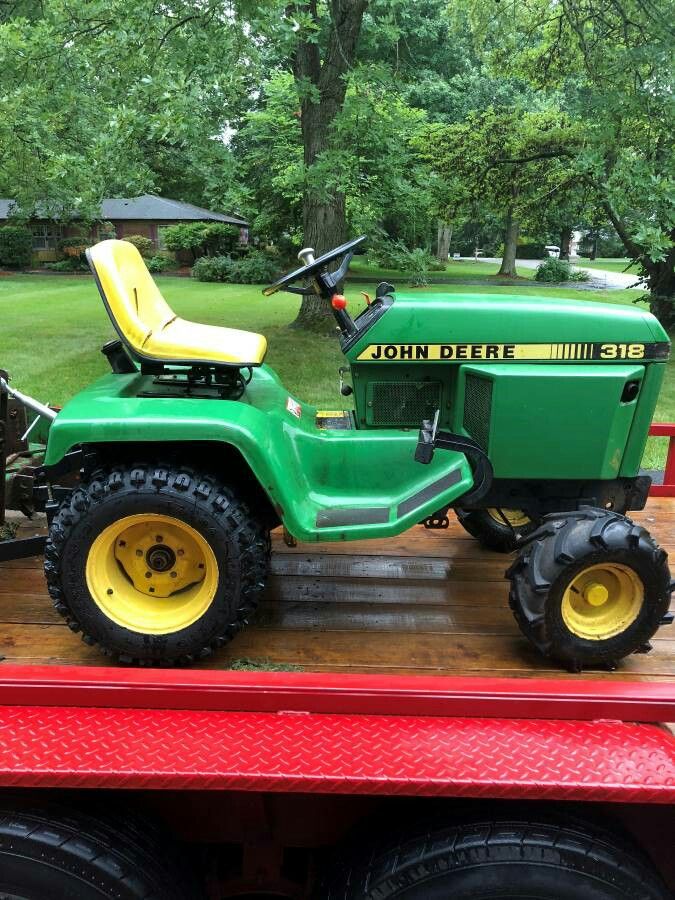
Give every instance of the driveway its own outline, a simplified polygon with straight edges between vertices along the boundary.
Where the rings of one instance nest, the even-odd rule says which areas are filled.
[[[573,269],[588,273],[590,281],[593,287],[609,289],[638,287],[638,276],[631,273],[619,273],[611,271],[581,266],[573,265]],[[515,266],[522,268],[535,269],[543,260],[525,260],[518,259]],[[491,258],[479,257],[480,261],[501,264],[501,258]]]

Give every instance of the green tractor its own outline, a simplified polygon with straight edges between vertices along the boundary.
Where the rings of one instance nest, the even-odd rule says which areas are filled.
[[[670,349],[667,335],[653,316],[631,307],[533,297],[396,293],[390,284],[380,284],[373,301],[353,320],[338,289],[362,237],[315,259],[312,249],[300,251],[302,266],[264,290],[319,294],[332,309],[352,384],[342,384],[342,395],[353,394],[354,411],[319,411],[289,394],[274,371],[264,364],[266,341],[261,335],[184,321],[168,307],[134,246],[124,241],[103,241],[87,251],[91,269],[118,337],[102,348],[113,371],[73,398],[51,421],[40,480],[50,523],[44,563],[50,595],[72,629],[123,663],[178,666],[204,658],[229,641],[250,619],[267,578],[270,530],[282,524],[288,541],[318,542],[389,538],[421,523],[430,528],[447,528],[450,508],[466,529],[490,548],[519,551],[509,570],[511,606],[521,630],[541,652],[575,671],[585,666],[613,666],[626,655],[643,649],[668,615],[671,581],[665,552],[624,513],[644,507],[651,480],[638,472]]]

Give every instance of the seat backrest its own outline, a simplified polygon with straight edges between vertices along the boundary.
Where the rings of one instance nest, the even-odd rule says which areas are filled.
[[[176,315],[165,301],[147,268],[139,251],[133,244],[122,240],[105,240],[87,249],[87,259],[112,322],[121,338],[132,350],[140,352],[150,336],[162,330]]]

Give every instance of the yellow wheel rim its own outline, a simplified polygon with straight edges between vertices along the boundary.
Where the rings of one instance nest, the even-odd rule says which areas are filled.
[[[511,527],[515,528],[522,527],[530,523],[531,519],[526,513],[521,510],[513,509],[506,509],[488,508],[487,513],[494,521],[503,526],[505,525],[505,518]]]
[[[590,566],[576,575],[564,592],[562,602],[562,618],[568,630],[578,637],[588,640],[606,640],[623,632],[636,620],[644,600],[644,587],[642,581],[635,571],[629,567],[618,563],[603,563]]]
[[[219,579],[218,565],[211,546],[200,533],[179,519],[159,514],[141,514],[121,518],[102,531],[91,546],[86,563],[86,582],[93,600],[105,615],[115,623],[129,630],[145,634],[170,634],[184,629],[199,619],[213,602]]]

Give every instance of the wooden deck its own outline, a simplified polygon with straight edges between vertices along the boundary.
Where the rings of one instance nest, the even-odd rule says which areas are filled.
[[[240,658],[299,666],[307,670],[421,674],[491,674],[495,675],[573,677],[540,657],[519,633],[507,604],[508,587],[503,575],[510,557],[486,552],[453,521],[448,531],[429,532],[420,527],[387,542],[363,542],[285,547],[279,531],[273,537],[272,576],[255,622],[204,667],[226,668]],[[40,559],[0,564],[0,658],[12,663],[106,664],[105,657],[73,635],[53,609],[45,589]],[[585,676],[675,681],[675,625],[659,629],[651,654],[633,656],[621,663],[617,673],[587,672]],[[633,518],[645,524],[675,561],[675,499],[657,498]]]

